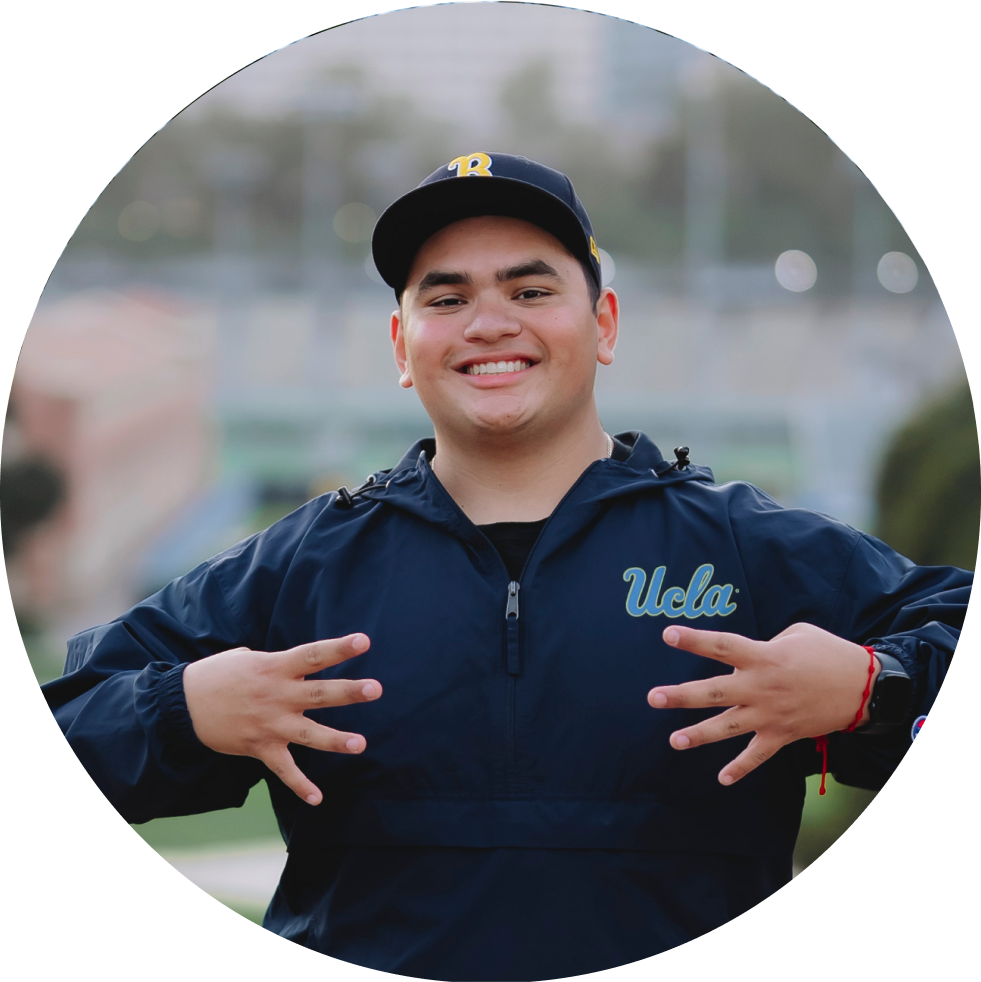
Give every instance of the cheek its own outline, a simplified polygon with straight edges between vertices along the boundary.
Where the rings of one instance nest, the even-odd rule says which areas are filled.
[[[571,371],[581,368],[583,373],[591,372],[596,359],[597,345],[597,336],[590,326],[558,319],[548,326],[550,360]]]
[[[449,347],[446,332],[431,324],[424,322],[413,324],[405,335],[405,350],[408,363],[417,372],[426,373],[442,366],[448,354]]]

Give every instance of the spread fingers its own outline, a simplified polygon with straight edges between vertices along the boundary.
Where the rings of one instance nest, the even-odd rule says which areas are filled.
[[[729,675],[694,681],[677,685],[655,687],[648,694],[648,702],[655,709],[726,707],[740,705],[744,700],[740,691],[741,686],[737,676]]]
[[[301,798],[309,804],[316,805],[320,803],[323,798],[319,788],[305,776],[296,764],[286,746],[280,745],[269,745],[259,758],[282,782]]]
[[[338,679],[334,680],[321,679],[296,683],[297,707],[302,710],[329,707],[334,707],[372,701],[382,696],[382,688],[379,682],[371,679],[357,680]]]
[[[670,745],[675,749],[682,750],[719,741],[749,732],[754,729],[745,710],[737,707],[733,708],[690,727],[679,730],[671,734]]]
[[[362,735],[337,730],[321,725],[306,717],[302,717],[288,737],[290,743],[324,751],[348,754],[359,754],[366,748],[366,740]]]
[[[665,642],[674,647],[739,668],[747,666],[760,649],[760,643],[737,634],[715,631],[695,629],[678,625],[671,625],[663,631],[662,637]]]
[[[359,655],[368,650],[370,643],[367,635],[357,633],[340,638],[320,640],[299,645],[286,651],[277,653],[282,662],[284,669],[295,677],[301,677],[310,675]]]
[[[721,770],[718,780],[724,785],[730,785],[736,782],[766,761],[782,746],[778,741],[768,740],[757,734],[753,738],[744,751]]]

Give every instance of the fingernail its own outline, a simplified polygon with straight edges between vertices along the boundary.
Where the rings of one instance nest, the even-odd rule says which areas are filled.
[[[358,751],[361,747],[361,742],[359,738],[355,737],[352,737],[347,740],[346,744],[346,748],[351,751]]]
[[[315,806],[318,802],[318,795],[311,793],[304,799],[310,804]]]
[[[663,635],[665,641],[669,644],[677,644],[680,638],[680,632],[674,628],[668,628]]]
[[[651,704],[656,708],[661,708],[665,706],[667,702],[667,699],[664,693],[657,692],[652,695]]]
[[[690,739],[685,735],[682,734],[675,737],[675,745],[677,749],[684,749],[690,746]]]
[[[368,644],[368,638],[362,634],[355,634],[351,640],[352,647],[353,647],[357,650],[363,650],[367,648]]]
[[[723,773],[719,779],[721,784],[728,786],[734,783],[734,779],[732,775],[727,773]]]
[[[373,698],[377,693],[376,687],[370,682],[364,685],[362,689],[363,695],[368,698]]]

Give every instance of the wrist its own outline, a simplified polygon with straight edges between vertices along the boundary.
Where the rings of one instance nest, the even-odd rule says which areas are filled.
[[[851,732],[857,729],[868,717],[870,710],[870,699],[873,688],[873,684],[877,673],[876,668],[878,661],[875,651],[870,646],[862,646],[866,668],[866,672],[861,699],[857,709],[848,726],[844,728],[845,732]]]
[[[878,666],[872,680],[871,691],[864,714],[865,720],[859,731],[866,736],[888,733],[904,726],[907,722],[913,687],[913,682],[901,661],[890,653],[875,649],[873,654]]]
[[[189,764],[197,762],[207,750],[197,736],[188,710],[183,683],[187,663],[181,663],[165,672],[155,679],[152,696],[155,706],[156,725],[165,756],[175,763]]]
[[[871,653],[871,659],[872,667],[869,685],[870,692],[874,691],[876,682],[882,670],[882,664],[874,650]],[[862,704],[861,715],[858,724],[854,729],[860,729],[868,724],[871,721],[870,698],[865,698]]]

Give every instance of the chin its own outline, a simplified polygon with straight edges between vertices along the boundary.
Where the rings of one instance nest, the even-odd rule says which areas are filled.
[[[509,438],[525,437],[534,434],[540,439],[547,439],[549,434],[554,433],[556,428],[561,428],[561,421],[551,413],[534,412],[530,408],[521,413],[481,414],[474,414],[469,417],[468,422],[472,440],[482,440],[504,441]]]
[[[534,407],[528,405],[524,401],[511,398],[482,399],[475,405],[461,408],[460,414],[457,419],[464,418],[472,429],[478,433],[497,434],[505,434],[519,431],[528,425],[537,415]]]
[[[511,417],[512,418],[475,419],[470,421],[470,429],[475,437],[488,437],[492,438],[508,436],[518,434],[527,427],[527,422]]]

